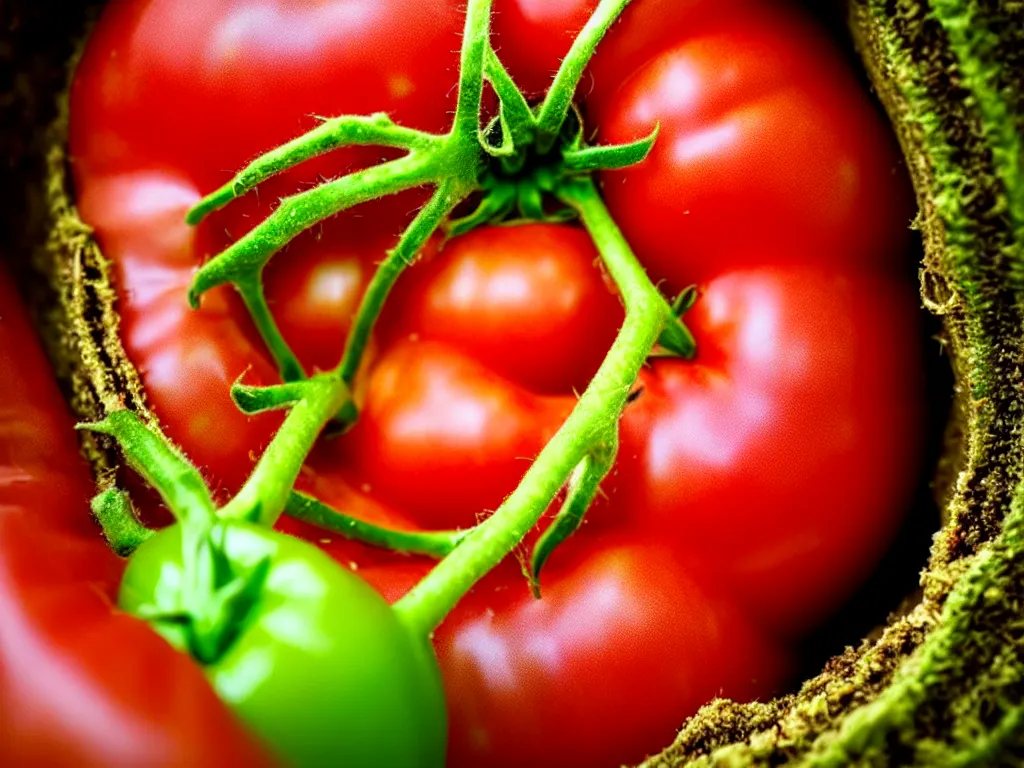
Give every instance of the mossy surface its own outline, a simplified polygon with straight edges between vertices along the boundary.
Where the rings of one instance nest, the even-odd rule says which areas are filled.
[[[685,723],[675,743],[646,763],[646,767],[780,765],[1018,765],[1024,763],[1024,474],[1024,162],[1024,2],[1012,0],[852,0],[849,23],[871,79],[899,135],[918,194],[925,258],[921,269],[922,303],[945,322],[943,342],[956,373],[958,413],[940,483],[948,487],[945,520],[922,578],[923,599],[890,621],[880,634],[836,657],[797,693],[760,705],[715,701]],[[116,306],[108,265],[72,205],[63,146],[65,123],[61,108],[67,63],[89,22],[91,5],[49,0],[6,0],[0,23],[0,155],[11,159],[3,190],[15,203],[4,211],[0,247],[26,262],[31,251],[50,280],[36,286],[45,326],[74,409],[88,419],[122,403],[145,411],[144,393],[118,339]],[[85,450],[101,472],[117,461],[107,446],[89,443]]]

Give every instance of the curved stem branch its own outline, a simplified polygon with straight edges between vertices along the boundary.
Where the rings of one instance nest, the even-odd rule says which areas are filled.
[[[252,474],[237,495],[218,512],[220,518],[249,520],[271,527],[284,509],[305,459],[326,423],[334,416],[349,397],[348,387],[334,373],[314,377],[304,382],[305,395],[292,406],[285,420],[264,452]]]
[[[90,504],[92,513],[101,527],[110,546],[116,554],[122,557],[128,557],[140,546],[153,535],[154,531],[143,525],[136,516],[127,493],[113,488],[101,492],[94,496]]]
[[[486,79],[491,83],[503,109],[511,120],[518,124],[530,124],[534,122],[534,115],[526,99],[493,48],[488,46],[486,55],[485,68]]]
[[[563,190],[562,199],[577,210],[619,288],[627,310],[626,320],[604,361],[564,424],[540,453],[515,490],[493,515],[474,528],[454,551],[394,606],[413,631],[430,633],[470,588],[485,574],[502,560],[536,523],[578,464],[618,425],[618,419],[637,376],[666,323],[666,304],[651,282],[608,212],[591,180],[581,180]]]
[[[135,471],[152,487],[156,489],[176,519],[183,524],[191,522],[200,527],[214,517],[214,504],[208,488],[199,471],[161,431],[157,426],[144,423],[137,413],[126,409],[111,412],[101,422],[78,425],[78,429],[109,435],[117,441],[129,466]]]
[[[566,170],[577,172],[589,172],[601,170],[625,168],[641,162],[647,157],[657,138],[660,126],[656,126],[650,135],[643,139],[628,144],[591,146],[563,153],[563,162]]]
[[[420,211],[403,234],[395,248],[388,252],[386,259],[380,264],[363,295],[356,317],[347,339],[345,351],[337,370],[344,384],[351,386],[360,367],[363,354],[376,321],[393,286],[406,267],[411,264],[416,254],[452,211],[473,190],[470,185],[458,181],[449,180],[441,183],[430,200]]]
[[[187,224],[196,225],[211,213],[250,191],[269,178],[314,157],[345,146],[380,146],[406,149],[412,151],[427,151],[443,142],[443,137],[396,125],[385,112],[367,116],[349,115],[324,119],[321,125],[259,157],[236,175],[231,181],[204,198],[189,211],[186,217]]]
[[[522,163],[522,152],[515,152],[516,146],[521,149],[533,145],[536,129],[536,120],[531,107],[492,47],[488,45],[485,66],[485,74],[498,97],[500,104],[500,120],[503,136],[502,146],[507,150],[504,154],[507,158],[507,170],[514,173]]]
[[[460,61],[460,77],[457,106],[452,128],[451,135],[464,140],[470,136],[475,142],[479,127],[483,86],[483,76],[486,53],[489,47],[491,5],[493,0],[469,0],[467,10]]]
[[[305,380],[300,380],[277,385],[255,387],[242,384],[237,381],[232,386],[230,391],[231,397],[237,408],[248,416],[271,411],[289,408],[302,399],[306,391]]]
[[[451,552],[467,536],[467,531],[442,531],[420,532],[402,531],[380,527],[344,514],[310,496],[297,492],[291,492],[285,510],[289,516],[343,536],[348,539],[357,541],[403,553],[421,554],[436,558],[442,558]]]
[[[443,158],[436,154],[411,153],[404,157],[357,172],[283,199],[280,206],[264,221],[205,265],[196,273],[189,291],[189,302],[197,308],[200,296],[208,290],[225,283],[243,281],[266,264],[273,255],[301,233],[321,221],[355,205],[429,183],[438,175]]]
[[[541,570],[554,550],[581,526],[586,514],[600,490],[600,485],[615,463],[618,449],[618,432],[612,429],[606,439],[587,454],[572,472],[568,483],[565,501],[552,523],[537,540],[531,556],[531,587],[536,598],[541,597],[540,584]]]
[[[299,360],[284,338],[269,308],[265,295],[262,279],[262,268],[249,277],[238,281],[236,287],[259,333],[275,362],[285,383],[305,379],[305,373]]]

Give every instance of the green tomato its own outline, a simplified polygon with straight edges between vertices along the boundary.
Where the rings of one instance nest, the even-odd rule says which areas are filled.
[[[447,716],[439,668],[428,639],[414,636],[377,592],[308,543],[252,524],[219,522],[214,528],[221,560],[235,573],[263,572],[252,598],[231,625],[218,655],[203,668],[220,697],[287,762],[298,767],[319,765],[431,767],[444,765],[447,734]],[[149,539],[132,556],[122,582],[119,604],[127,612],[151,618],[155,607],[174,603],[187,609],[181,526],[173,525]],[[171,621],[159,620],[153,626],[181,650],[189,648]]]

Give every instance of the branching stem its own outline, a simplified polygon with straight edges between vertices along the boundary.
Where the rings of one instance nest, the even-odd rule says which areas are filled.
[[[273,176],[321,154],[346,146],[364,146],[368,145],[398,148],[426,153],[437,147],[442,141],[441,137],[396,125],[385,113],[377,113],[369,116],[349,115],[324,119],[322,124],[305,134],[263,155],[240,172],[228,183],[203,199],[189,211],[186,218],[187,224],[196,225],[212,212],[225,206],[236,198],[256,188],[259,184]]]
[[[283,512],[296,479],[307,456],[324,426],[349,398],[348,389],[336,374],[325,374],[304,381],[305,395],[294,404],[248,480],[236,496],[218,512],[219,516],[226,519],[240,519],[272,526]]]
[[[602,201],[592,181],[581,180],[562,190],[562,200],[576,209],[618,287],[627,310],[626,319],[610,351],[567,420],[540,453],[518,486],[493,515],[474,528],[460,545],[394,606],[415,632],[430,633],[474,584],[511,552],[538,520],[576,467],[612,430],[617,430],[618,420],[639,372],[668,320],[667,305],[650,281]]]

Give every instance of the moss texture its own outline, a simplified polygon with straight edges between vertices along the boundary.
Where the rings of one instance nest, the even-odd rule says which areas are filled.
[[[715,701],[684,724],[676,742],[644,766],[850,765],[1018,765],[1024,763],[1024,450],[1024,160],[1024,0],[852,0],[849,10],[850,27],[871,79],[899,135],[918,194],[925,256],[921,269],[922,301],[945,322],[944,342],[956,374],[959,417],[942,475],[950,479],[946,516],[922,579],[923,597],[915,606],[891,619],[884,631],[832,660],[797,693],[760,705]],[[49,279],[33,286],[73,407],[88,419],[121,402],[145,410],[144,394],[118,340],[116,307],[106,262],[72,206],[63,150],[64,121],[59,108],[68,62],[93,10],[88,4],[42,0],[6,0],[0,10],[0,155],[10,163],[0,183],[9,205],[2,211],[1,249],[26,258],[31,251]],[[101,473],[116,460],[104,445],[88,443],[84,448]]]

